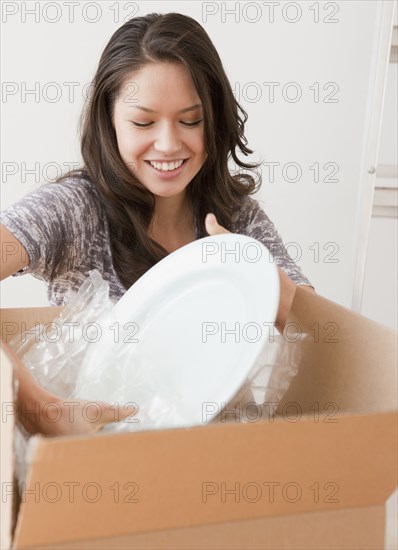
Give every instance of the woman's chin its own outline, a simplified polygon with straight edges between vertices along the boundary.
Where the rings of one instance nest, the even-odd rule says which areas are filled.
[[[169,198],[176,197],[180,195],[185,193],[187,185],[177,185],[169,183],[169,184],[146,186],[155,196],[163,198]]]

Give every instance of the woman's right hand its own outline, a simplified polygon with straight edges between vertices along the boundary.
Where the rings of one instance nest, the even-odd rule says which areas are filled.
[[[31,435],[39,433],[47,436],[64,435],[93,434],[109,423],[122,421],[137,413],[137,409],[133,405],[117,406],[101,401],[90,401],[82,399],[73,400],[60,397],[50,393],[37,383],[22,361],[7,344],[3,342],[3,347],[15,366],[16,377],[19,383],[17,402],[18,419]]]
[[[39,421],[32,424],[29,420],[28,415],[22,415],[24,407],[19,407],[18,416],[25,427],[31,434],[36,433],[40,433],[47,436],[64,435],[89,435],[98,432],[104,425],[114,422],[125,420],[130,416],[136,413],[137,409],[132,406],[124,408],[116,407],[107,402],[97,401],[90,401],[81,399],[71,400],[59,398],[49,395],[47,400],[44,404],[42,401],[38,409],[40,413]]]

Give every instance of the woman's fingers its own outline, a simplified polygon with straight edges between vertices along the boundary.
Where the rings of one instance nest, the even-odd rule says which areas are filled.
[[[205,224],[207,233],[211,236],[219,234],[223,234],[230,233],[230,231],[229,231],[220,225],[219,225],[217,220],[214,214],[210,213],[208,213],[205,219]]]
[[[56,421],[49,422],[46,418],[42,418],[40,424],[36,426],[34,433],[40,433],[53,436],[58,435],[89,435],[96,432],[109,423],[125,421],[130,416],[137,413],[137,409],[131,405],[127,405],[123,407],[113,405],[110,403],[99,401],[90,401],[78,399],[72,402],[70,399],[57,398],[57,401],[52,403],[55,409],[53,416],[57,416]],[[73,404],[73,410],[69,407]]]
[[[101,410],[101,417],[95,427],[94,426],[94,431],[97,431],[107,424],[115,422],[120,422],[126,420],[130,416],[135,415],[139,410],[131,403],[121,407],[119,405],[115,406],[105,402],[97,402]]]

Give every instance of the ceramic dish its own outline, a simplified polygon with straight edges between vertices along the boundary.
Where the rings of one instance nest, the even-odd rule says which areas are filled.
[[[95,343],[90,344],[77,383],[78,393],[88,399],[121,403],[134,402],[141,406],[155,396],[178,405],[182,425],[191,426],[210,421],[213,414],[203,415],[204,406],[209,411],[208,403],[214,403],[214,416],[221,406],[229,401],[243,384],[269,338],[269,323],[275,322],[279,301],[279,279],[276,266],[267,249],[259,242],[243,235],[224,234],[197,240],[168,255],[142,276],[126,293],[115,306],[113,323],[102,327],[101,338]]]

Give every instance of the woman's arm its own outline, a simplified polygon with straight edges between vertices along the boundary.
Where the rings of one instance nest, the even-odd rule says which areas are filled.
[[[282,333],[286,323],[289,314],[296,290],[298,285],[295,284],[281,268],[278,268],[279,277],[280,283],[280,299],[278,312],[275,325],[279,332]],[[314,288],[308,285],[299,285],[303,288],[312,292],[316,292]]]
[[[4,225],[0,224],[0,244],[1,248],[0,271],[0,281],[15,273],[29,264],[29,257],[24,247],[8,229]]]

